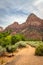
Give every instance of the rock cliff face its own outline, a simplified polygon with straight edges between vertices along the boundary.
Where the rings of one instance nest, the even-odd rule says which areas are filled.
[[[22,33],[28,38],[39,40],[40,38],[42,41],[43,35],[43,20],[42,20],[35,15],[33,14],[32,14],[29,16],[28,17],[25,23],[23,24],[21,24],[22,29]]]
[[[12,32],[19,33],[23,34],[28,38],[39,40],[39,39],[42,40],[43,36],[43,20],[39,18],[35,15],[33,13],[29,15],[25,23],[19,24],[16,22],[15,22],[7,27],[5,30],[5,31],[9,30],[13,30],[12,31],[11,33],[15,34]]]
[[[4,32],[5,31],[7,31],[11,30],[13,32],[19,32],[19,27],[20,25],[16,22],[14,22],[14,23],[5,28]]]

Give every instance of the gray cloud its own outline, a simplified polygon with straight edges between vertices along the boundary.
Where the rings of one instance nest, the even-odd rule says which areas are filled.
[[[36,15],[39,16],[41,18],[43,18],[43,0],[0,0],[0,26],[6,27],[7,25],[12,23],[14,21],[18,21],[20,23],[24,22],[29,14],[32,13],[38,14]]]

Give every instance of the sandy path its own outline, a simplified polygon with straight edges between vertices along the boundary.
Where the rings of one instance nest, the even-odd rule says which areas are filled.
[[[36,56],[34,56],[35,50],[36,49],[30,46],[28,46],[28,47],[21,50],[16,56],[13,61],[5,65],[43,65],[43,57],[41,56],[42,57]]]

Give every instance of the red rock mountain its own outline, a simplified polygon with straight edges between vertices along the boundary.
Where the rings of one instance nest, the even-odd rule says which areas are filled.
[[[20,24],[19,26],[18,22],[14,22],[14,23],[8,26],[4,31],[7,31],[11,30],[13,32],[19,32],[19,28]]]
[[[15,33],[16,34],[17,33],[21,33],[25,35],[26,37],[30,39],[31,37],[31,39],[40,40],[38,39],[42,40],[43,36],[43,20],[39,18],[35,15],[33,13],[29,15],[25,23],[19,24],[16,22],[15,22],[7,27],[5,30],[5,31],[12,30],[13,35]]]

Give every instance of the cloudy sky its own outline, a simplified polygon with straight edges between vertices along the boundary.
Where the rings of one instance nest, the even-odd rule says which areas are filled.
[[[29,14],[30,16],[30,13],[34,13],[35,14],[39,17],[43,19],[43,0],[0,0],[0,26],[6,27],[7,26],[15,21],[19,22],[20,23],[26,22],[25,21],[27,18]]]

